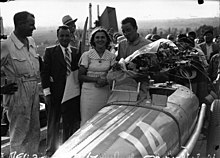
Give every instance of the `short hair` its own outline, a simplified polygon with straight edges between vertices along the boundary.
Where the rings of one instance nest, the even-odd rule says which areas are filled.
[[[118,32],[115,32],[113,35],[113,39],[116,40],[117,40],[118,37],[122,36],[122,34]]]
[[[126,18],[122,20],[121,24],[123,25],[129,23],[135,28],[137,29],[138,28],[137,25],[136,20],[134,18],[130,17],[126,17]]]
[[[187,33],[188,38],[189,36],[194,38],[193,39],[197,38],[196,37],[196,32],[195,31],[191,31]]]
[[[146,39],[150,40],[153,34],[150,33],[146,35],[145,38]]]
[[[28,16],[32,16],[34,19],[35,17],[34,16],[35,15],[26,11],[21,11],[23,12],[19,12],[14,15],[14,22],[15,28],[21,23],[25,23],[27,20]]]
[[[206,30],[203,35],[204,36],[208,34],[209,33],[213,35],[213,30]]]
[[[173,35],[172,34],[168,34],[167,37],[167,39],[172,40],[170,41],[175,40]]]
[[[195,45],[194,41],[190,38],[188,37],[183,37],[181,38],[180,38],[178,42],[181,42],[189,44],[191,47],[194,47]]]
[[[150,40],[153,41],[153,42],[158,40],[162,38],[158,35],[156,34],[154,34],[152,35]]]
[[[177,35],[177,39],[178,41],[182,38],[187,38],[186,34],[181,33]]]
[[[94,37],[95,39],[95,34],[99,32],[103,32],[106,36],[107,40],[106,47],[107,49],[110,45],[111,39],[107,31],[105,31],[107,30],[101,27],[98,27],[96,28],[92,31],[90,41],[90,45],[94,47],[95,46]]]
[[[57,36],[59,32],[59,30],[63,29],[61,30],[69,30],[69,26],[65,25],[62,25],[58,27],[57,32]]]

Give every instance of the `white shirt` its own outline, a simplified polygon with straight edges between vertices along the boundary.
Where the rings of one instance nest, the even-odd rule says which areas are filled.
[[[65,53],[66,53],[65,49],[67,48],[68,49],[69,57],[71,52],[72,52],[70,48],[70,45],[67,46],[69,47],[64,47],[60,45],[62,51],[65,58]],[[70,57],[70,62],[72,60]]]

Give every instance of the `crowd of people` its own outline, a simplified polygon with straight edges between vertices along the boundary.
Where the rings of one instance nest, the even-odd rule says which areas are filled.
[[[98,27],[93,30],[90,36],[90,49],[84,52],[80,52],[81,41],[76,39],[74,34],[76,29],[75,23],[77,20],[68,15],[63,17],[62,21],[63,25],[57,28],[57,44],[46,48],[42,62],[38,56],[32,33],[35,29],[35,19],[34,15],[25,11],[14,14],[14,30],[10,35],[7,40],[3,41],[1,47],[1,69],[5,74],[8,80],[8,84],[1,88],[1,94],[5,94],[6,98],[4,105],[7,110],[7,114],[10,125],[9,131],[10,141],[10,153],[17,155],[27,155],[31,156],[38,155],[38,151],[40,140],[40,132],[39,109],[40,111],[38,82],[40,77],[45,98],[47,117],[47,126],[46,153],[45,158],[52,156],[59,146],[59,138],[60,120],[62,117],[63,141],[64,142],[103,107],[107,102],[111,92],[110,87],[111,86],[107,80],[106,75],[113,65],[122,58],[126,58],[140,48],[161,38],[159,35],[154,35],[150,34],[143,38],[138,32],[138,28],[135,18],[129,17],[122,20],[121,25],[122,33],[116,32],[110,35],[108,31],[102,27]],[[204,68],[207,73],[207,77],[198,77],[198,91],[197,95],[201,102],[204,102],[205,97],[209,94],[208,79],[216,85],[220,80],[220,44],[218,40],[213,41],[213,31],[208,30],[204,34],[204,43],[196,43],[196,35],[194,31],[179,35],[176,39],[171,33],[166,37],[175,43],[179,42],[188,43],[193,49],[197,49],[202,58]],[[216,93],[220,90],[215,90]]]

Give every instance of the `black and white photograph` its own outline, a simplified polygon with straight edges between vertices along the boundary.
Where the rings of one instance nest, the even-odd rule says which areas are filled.
[[[220,0],[0,0],[0,7],[1,98],[1,158],[220,158]]]

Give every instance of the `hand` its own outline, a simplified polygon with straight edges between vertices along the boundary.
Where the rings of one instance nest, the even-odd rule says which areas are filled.
[[[121,65],[117,62],[113,64],[112,69],[114,71],[120,71],[122,69]]]
[[[132,70],[136,71],[138,69],[136,68],[137,66],[135,63],[131,62],[130,62],[127,64],[127,68],[128,70]]]
[[[107,82],[106,78],[98,78],[96,83],[95,86],[98,87],[103,87],[109,83]]]
[[[47,95],[46,97],[45,95],[45,102],[47,105],[51,105],[51,95]]]
[[[1,94],[4,94],[11,95],[15,93],[17,91],[18,87],[16,83],[10,83],[12,84],[7,84],[1,87]]]

